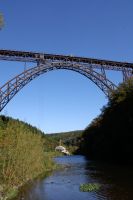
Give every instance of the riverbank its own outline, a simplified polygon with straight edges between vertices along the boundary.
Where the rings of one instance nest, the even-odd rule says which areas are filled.
[[[18,194],[21,189],[22,188],[26,186],[24,185],[28,185],[33,183],[34,181],[39,180],[43,178],[48,176],[49,175],[55,170],[59,169],[59,165],[54,162],[53,159],[53,158],[57,156],[61,156],[60,153],[56,152],[45,152],[45,157],[44,168],[45,170],[39,174],[39,173],[35,176],[37,177],[32,177],[32,178],[28,180],[28,179],[23,181],[22,183],[21,181],[21,184],[15,186],[6,184],[7,183],[3,184],[0,184],[0,200],[11,200],[15,198],[15,200]]]
[[[57,157],[54,159],[62,168],[58,170],[54,170],[53,173],[43,179],[37,180],[30,184],[22,188],[16,200],[56,200],[87,200],[85,199],[98,200],[108,199],[112,200],[116,199],[121,200],[132,200],[132,193],[133,195],[132,189],[133,179],[132,166],[124,166],[113,164],[109,164],[105,162],[99,162],[95,161],[87,160],[85,156],[81,156],[77,155],[78,156],[69,156]],[[80,190],[80,186],[83,184],[93,184],[96,183],[101,186],[98,190],[94,190],[90,192],[85,192]]]
[[[57,166],[53,161],[53,157],[58,155],[57,151],[56,153],[50,151],[52,150],[47,151],[48,142],[43,132],[34,127],[30,126],[30,125],[18,120],[15,120],[9,117],[0,116],[0,181],[1,179],[0,186],[0,200],[11,199],[16,196],[19,188],[26,183],[35,179],[39,176],[45,175],[49,171],[54,170]]]
[[[37,179],[40,179],[47,176],[47,175],[53,173],[51,172],[58,168],[58,166],[53,160],[53,159],[55,156],[59,156],[59,154],[54,152],[46,152],[44,153],[45,157],[44,166],[44,171],[42,171],[39,175],[39,172],[36,176],[29,178],[31,179],[23,180],[24,181],[17,185],[7,184],[6,182],[2,184],[1,182],[0,185],[0,200],[10,200],[15,198],[18,194],[21,187],[24,187],[24,185],[31,183]]]
[[[110,97],[108,104],[102,109],[102,113],[95,119],[92,122],[86,129],[83,133],[83,140],[81,144],[79,152],[80,152],[86,156],[90,159],[97,160],[109,161],[110,162],[125,164],[133,164],[133,156],[132,158],[133,152],[133,79],[131,79],[126,82],[121,84],[116,91],[114,91],[112,95]]]

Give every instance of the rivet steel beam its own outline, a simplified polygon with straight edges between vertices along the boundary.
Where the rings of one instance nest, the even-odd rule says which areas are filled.
[[[117,62],[113,61],[103,60],[88,58],[79,57],[71,56],[48,54],[33,52],[16,51],[6,50],[0,50],[0,60],[14,61],[27,62],[32,62],[37,64],[37,66],[29,69],[24,69],[24,72],[23,72],[12,79],[10,80],[1,87],[0,88],[0,112],[14,96],[14,95],[33,79],[42,74],[55,69],[63,69],[72,70],[77,72],[87,77],[88,78],[98,86],[105,94],[105,95],[109,97],[111,92],[117,88],[117,86],[107,78],[106,74],[106,70],[110,70],[121,71],[123,75],[123,81],[127,80],[128,78],[133,77],[133,63],[121,62]]]

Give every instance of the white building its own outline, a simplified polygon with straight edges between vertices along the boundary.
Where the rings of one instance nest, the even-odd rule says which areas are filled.
[[[66,149],[66,148],[60,145],[59,147],[58,145],[55,149],[55,151],[59,151],[65,154],[66,155],[70,155],[70,154]]]

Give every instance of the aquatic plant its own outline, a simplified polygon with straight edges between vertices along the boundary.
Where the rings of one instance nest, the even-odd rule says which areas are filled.
[[[80,191],[85,192],[89,192],[99,190],[101,186],[99,183],[87,183],[85,184],[81,184],[80,187]]]

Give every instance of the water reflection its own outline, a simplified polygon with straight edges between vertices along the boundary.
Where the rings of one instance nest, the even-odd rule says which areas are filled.
[[[88,172],[88,176],[90,180],[90,176],[94,182],[98,182],[104,186],[97,192],[97,197],[99,196],[98,200],[99,199],[103,199],[116,200],[132,200],[133,198],[133,187],[132,189],[133,183],[133,170],[132,166],[128,166],[109,164],[101,162],[90,162],[89,165],[86,165],[86,168]]]
[[[90,200],[133,200],[132,184],[133,186],[133,172],[132,167],[122,167],[122,166],[103,163],[87,161],[83,156],[67,156],[63,157],[56,158],[56,160],[60,165],[64,165],[63,169],[55,171],[52,175],[44,179],[35,181],[33,184],[28,185],[21,189],[19,197],[16,199],[31,200]],[[89,183],[92,182],[100,183],[102,186],[100,190],[96,192],[80,192],[79,187],[81,183]]]

